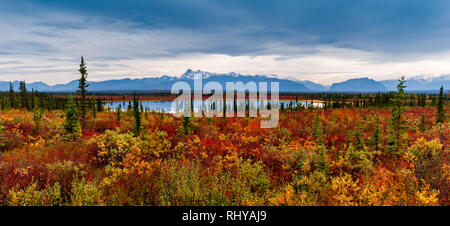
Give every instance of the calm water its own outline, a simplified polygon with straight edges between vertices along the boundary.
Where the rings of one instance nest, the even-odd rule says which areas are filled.
[[[152,111],[165,112],[174,113],[172,112],[181,111],[184,109],[184,102],[179,102],[173,106],[172,105],[173,101],[140,101],[144,109]],[[125,101],[121,102],[105,102],[104,106],[113,110],[117,110],[119,107],[123,110],[125,110],[133,105],[132,101]],[[223,107],[223,101],[207,101],[203,101],[203,105],[204,112],[209,112],[213,110],[216,105],[219,110]],[[284,105],[285,108],[288,108],[290,104],[293,107],[299,106],[303,106],[307,107],[311,106],[311,102],[297,101],[279,100],[279,106]],[[253,110],[261,107],[259,101],[252,101],[248,107]],[[202,101],[193,101],[194,111],[198,111],[202,106]],[[249,104],[248,100],[244,101],[236,101],[238,106],[244,107]],[[227,109],[231,109],[233,105],[233,101],[232,100],[226,101]],[[317,103],[313,102],[312,107],[322,107],[324,103]],[[266,106],[268,101],[261,103]],[[176,108],[178,104],[178,109]]]

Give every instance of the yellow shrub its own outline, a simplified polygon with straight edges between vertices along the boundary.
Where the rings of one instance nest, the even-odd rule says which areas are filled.
[[[334,204],[338,205],[349,206],[354,206],[358,205],[358,201],[356,197],[357,193],[362,189],[358,186],[358,178],[357,180],[353,180],[351,176],[351,175],[345,173],[344,175],[337,177],[332,178],[331,181],[331,189],[333,194],[332,199],[334,203]]]
[[[323,205],[327,204],[328,199],[326,190],[327,192],[330,188],[330,184],[326,172],[317,170],[305,175],[300,175],[291,183],[298,195],[297,197],[299,205],[314,206],[319,205]]]
[[[134,149],[138,149],[141,141],[139,138],[134,137],[132,133],[120,133],[119,130],[106,130],[104,134],[98,135],[90,139],[88,142],[89,145],[93,145],[99,161],[103,162],[105,164],[112,164],[110,165],[120,164],[120,163],[124,157]]]
[[[80,180],[74,180],[72,183],[71,206],[101,206],[105,205],[103,198],[104,196],[100,188],[95,183],[89,182],[87,184],[84,178]]]
[[[439,191],[433,190],[431,190],[429,185],[425,185],[418,191],[416,191],[416,193],[417,205],[424,206],[434,206],[438,205],[438,199]]]
[[[160,155],[164,154],[170,151],[171,151],[171,144],[167,137],[167,133],[164,131],[155,131],[155,132],[148,134],[143,137],[142,148],[142,153],[146,158],[153,157],[160,157]]]
[[[417,140],[416,141],[413,146],[412,145],[409,149],[417,158],[421,159],[429,157],[433,157],[437,155],[442,152],[442,148],[443,146],[439,141],[438,139],[434,139],[430,141],[428,141],[424,138],[422,137]]]
[[[282,206],[288,206],[295,205],[294,200],[295,191],[294,190],[291,185],[287,185],[280,193],[277,193],[275,197],[269,198],[269,201],[271,205]]]
[[[60,187],[58,183],[56,183],[52,186],[42,190],[39,190],[36,182],[23,189],[13,188],[8,193],[8,205],[15,206],[33,206],[56,205],[61,205],[61,198]]]

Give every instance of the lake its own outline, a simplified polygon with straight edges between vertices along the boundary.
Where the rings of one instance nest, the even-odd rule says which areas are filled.
[[[140,101],[144,109],[150,111],[173,113],[177,111],[182,111],[184,108],[184,102],[179,102],[173,106],[172,105],[173,101]],[[223,101],[207,101],[209,100],[199,101],[195,100],[193,103],[195,112],[198,112],[202,106],[202,101],[204,106],[203,105],[204,112],[209,112],[217,106],[219,110],[223,107]],[[132,101],[121,101],[117,102],[105,102],[104,106],[115,111],[120,107],[122,110],[126,110],[128,107],[133,105]],[[301,101],[279,100],[278,102],[280,107],[284,104],[284,108],[288,108],[288,106],[292,105],[292,107],[301,106],[310,107],[312,102]],[[250,109],[255,110],[261,107],[261,104],[257,101],[251,101],[249,107]],[[243,101],[236,101],[237,105],[243,107],[249,104],[249,100]],[[233,106],[233,100],[226,100],[227,109],[231,109],[231,106]],[[323,107],[323,103],[319,103],[313,102],[312,106],[320,108]],[[267,101],[263,101],[262,104],[267,107]]]

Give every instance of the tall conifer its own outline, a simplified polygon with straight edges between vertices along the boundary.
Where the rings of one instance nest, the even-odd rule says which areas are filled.
[[[88,92],[86,88],[90,85],[88,84],[87,83],[87,74],[88,76],[86,65],[84,61],[84,57],[82,56],[81,55],[81,60],[79,72],[80,72],[81,76],[79,80],[79,88],[78,93],[81,97],[79,105],[80,110],[81,124],[82,127],[85,127],[86,115],[87,108],[86,97]]]
[[[444,121],[445,119],[444,104],[443,86],[441,86],[440,91],[438,98],[437,109],[437,117],[436,122],[439,123],[445,122]]]

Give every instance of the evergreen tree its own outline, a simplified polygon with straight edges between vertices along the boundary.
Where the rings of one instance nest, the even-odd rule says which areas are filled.
[[[233,103],[233,107],[234,113],[233,118],[237,113],[237,108],[238,110],[237,101],[237,96],[234,96]]]
[[[355,122],[357,123],[356,124],[355,129],[353,134],[354,138],[354,142],[356,149],[361,150],[365,149],[364,148],[364,142],[362,136],[362,129],[359,120]]]
[[[426,130],[426,120],[425,115],[426,114],[422,113],[420,122],[419,127],[422,132]]]
[[[97,100],[97,104],[96,102],[97,106],[97,112],[101,112],[105,109],[103,109],[103,104],[101,99],[99,97]]]
[[[223,108],[223,113],[222,117],[225,118],[226,117],[227,107],[226,97],[224,97],[223,102],[223,106],[222,110]]]
[[[26,88],[26,84],[25,81],[20,81],[19,90],[19,94],[21,102],[21,107],[29,110],[28,100],[28,96]]]
[[[96,115],[97,111],[95,99],[92,99],[91,104],[91,106],[93,118],[96,118]]]
[[[121,105],[120,103],[117,109],[117,119],[120,123],[121,119]]]
[[[145,120],[148,121],[149,119],[149,112],[146,107],[144,111]],[[141,105],[142,107],[142,104]]]
[[[29,105],[31,110],[35,110],[37,106],[35,106],[36,102],[35,92],[32,88],[32,90],[30,94],[30,101]]]
[[[4,111],[6,107],[6,99],[4,95],[2,95],[1,102],[1,110]]]
[[[131,111],[132,108],[131,103],[129,100],[127,108],[127,112]]]
[[[441,123],[445,121],[444,103],[443,86],[441,86],[440,91],[438,98],[437,109],[437,116],[436,123]]]
[[[66,107],[66,116],[65,121],[63,125],[65,130],[66,130],[66,138],[70,140],[79,139],[81,134],[80,131],[80,126],[78,116],[78,112],[73,98],[71,95],[68,97],[68,101]]]
[[[83,128],[85,127],[86,115],[87,104],[86,99],[87,94],[87,90],[86,88],[90,85],[88,84],[87,83],[87,74],[88,76],[86,65],[83,56],[81,56],[81,60],[79,72],[80,72],[81,76],[79,80],[79,88],[78,93],[81,97],[80,103],[79,104],[81,120],[81,125]]]
[[[438,102],[437,98],[438,99],[434,94],[431,98],[431,95],[430,97],[432,101],[431,100],[431,105],[436,107],[437,105],[437,100]]]
[[[372,140],[372,142],[376,151],[377,150],[379,149],[379,144],[381,139],[380,132],[380,125],[378,112],[375,116],[375,122],[373,135]]]
[[[11,108],[15,108],[16,106],[15,97],[15,93],[14,91],[12,82],[10,82],[9,95],[10,106]]]
[[[134,129],[133,131],[135,136],[139,136],[141,131],[141,115],[139,107],[139,101],[136,95],[136,93],[134,93],[133,99],[133,103],[134,121]]]
[[[184,116],[182,123],[182,133],[185,135],[190,134],[192,132],[192,128],[191,124],[190,117],[188,117]]]
[[[323,130],[321,120],[320,122],[319,112],[317,112],[313,125],[313,132],[312,136],[316,138],[316,142],[320,145],[322,145],[324,144],[323,135]]]
[[[389,129],[389,143],[388,150],[391,154],[395,154],[398,152],[401,145],[400,139],[406,129],[405,125],[405,121],[403,119],[403,111],[405,107],[406,103],[406,96],[404,90],[406,88],[405,83],[405,78],[403,75],[397,86],[397,92],[395,92],[394,97],[391,101],[392,103],[391,107],[392,111],[392,115],[390,120]]]
[[[41,116],[40,112],[39,112],[35,109],[34,108],[33,116],[33,120],[35,124],[35,128],[34,131],[37,132],[38,132],[40,128],[40,124]]]

